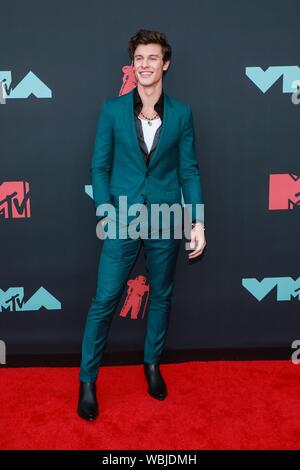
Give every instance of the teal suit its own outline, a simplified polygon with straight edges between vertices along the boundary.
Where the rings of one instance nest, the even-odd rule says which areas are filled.
[[[203,204],[203,197],[195,148],[194,128],[191,106],[168,96],[164,91],[164,117],[157,145],[147,167],[140,148],[136,131],[133,108],[133,90],[125,95],[105,100],[99,116],[92,160],[91,169],[94,203],[96,208],[102,203],[111,203],[116,209],[117,219],[121,212],[117,198],[122,195],[127,196],[129,205],[135,203],[144,203],[150,208],[152,203],[161,204],[183,203],[188,204],[188,214],[191,221],[199,218],[196,204]],[[99,261],[97,288],[89,309],[84,334],[82,348],[82,358],[79,377],[84,383],[96,380],[113,315],[128,278],[143,244],[150,287],[149,304],[144,352],[144,361],[150,363],[159,363],[166,339],[174,280],[174,273],[181,239],[169,238],[123,238],[104,238]],[[150,210],[149,212],[149,234],[151,230]]]

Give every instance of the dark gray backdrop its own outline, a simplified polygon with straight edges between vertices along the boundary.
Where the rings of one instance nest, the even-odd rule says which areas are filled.
[[[270,173],[299,173],[299,128],[300,106],[291,105],[290,95],[282,93],[282,80],[277,81],[265,95],[245,76],[245,66],[290,66],[299,64],[298,50],[300,6],[298,1],[252,1],[154,0],[148,4],[135,0],[129,2],[88,0],[84,3],[75,0],[45,1],[7,2],[1,10],[0,49],[1,70],[12,70],[14,87],[31,70],[52,89],[53,99],[12,99],[0,106],[1,160],[1,181],[28,181],[31,189],[31,219],[0,219],[1,262],[0,287],[4,292],[10,287],[23,286],[26,300],[42,285],[62,303],[62,309],[22,312],[3,310],[0,314],[0,339],[6,341],[8,354],[79,353],[84,324],[91,298],[94,294],[101,243],[95,236],[95,214],[93,202],[85,193],[85,185],[90,184],[89,167],[93,148],[98,115],[103,99],[118,95],[121,84],[121,67],[129,63],[127,44],[129,37],[140,28],[155,29],[165,32],[173,48],[172,64],[164,81],[164,88],[169,95],[191,104],[194,116],[197,148],[205,200],[206,250],[197,263],[189,263],[182,243],[176,275],[176,285],[166,350],[179,350],[208,348],[285,347],[300,336],[300,318],[298,298],[283,302],[277,301],[275,291],[259,302],[242,285],[242,279],[290,276],[297,280],[299,273],[299,211],[268,211],[268,183]],[[145,319],[136,321],[119,317],[119,309],[114,318],[107,347],[109,351],[143,350]],[[143,252],[131,277],[143,272]]]

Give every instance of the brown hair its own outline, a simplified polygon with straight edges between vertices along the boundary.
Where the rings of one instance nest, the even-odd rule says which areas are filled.
[[[172,51],[170,44],[167,41],[166,35],[163,32],[140,29],[135,35],[131,37],[128,43],[128,50],[130,58],[133,63],[134,59],[134,54],[136,49],[139,44],[148,44],[153,43],[161,45],[163,57],[163,63],[171,59]],[[167,71],[163,71],[163,76]]]

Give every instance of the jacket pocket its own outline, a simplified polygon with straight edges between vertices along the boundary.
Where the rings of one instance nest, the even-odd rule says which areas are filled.
[[[180,186],[178,189],[168,190],[165,192],[163,197],[169,202],[180,202],[181,200],[181,191]]]
[[[115,185],[110,184],[110,190],[111,194],[116,195],[122,194],[126,195],[128,191],[128,190],[122,187]]]

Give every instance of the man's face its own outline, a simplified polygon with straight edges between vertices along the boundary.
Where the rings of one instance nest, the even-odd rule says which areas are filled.
[[[161,80],[163,75],[163,71],[168,69],[170,61],[163,63],[163,58],[162,49],[159,44],[148,44],[144,45],[138,45],[135,51],[134,56],[133,67],[135,74],[137,80],[140,85],[145,86],[152,86],[160,80]]]

